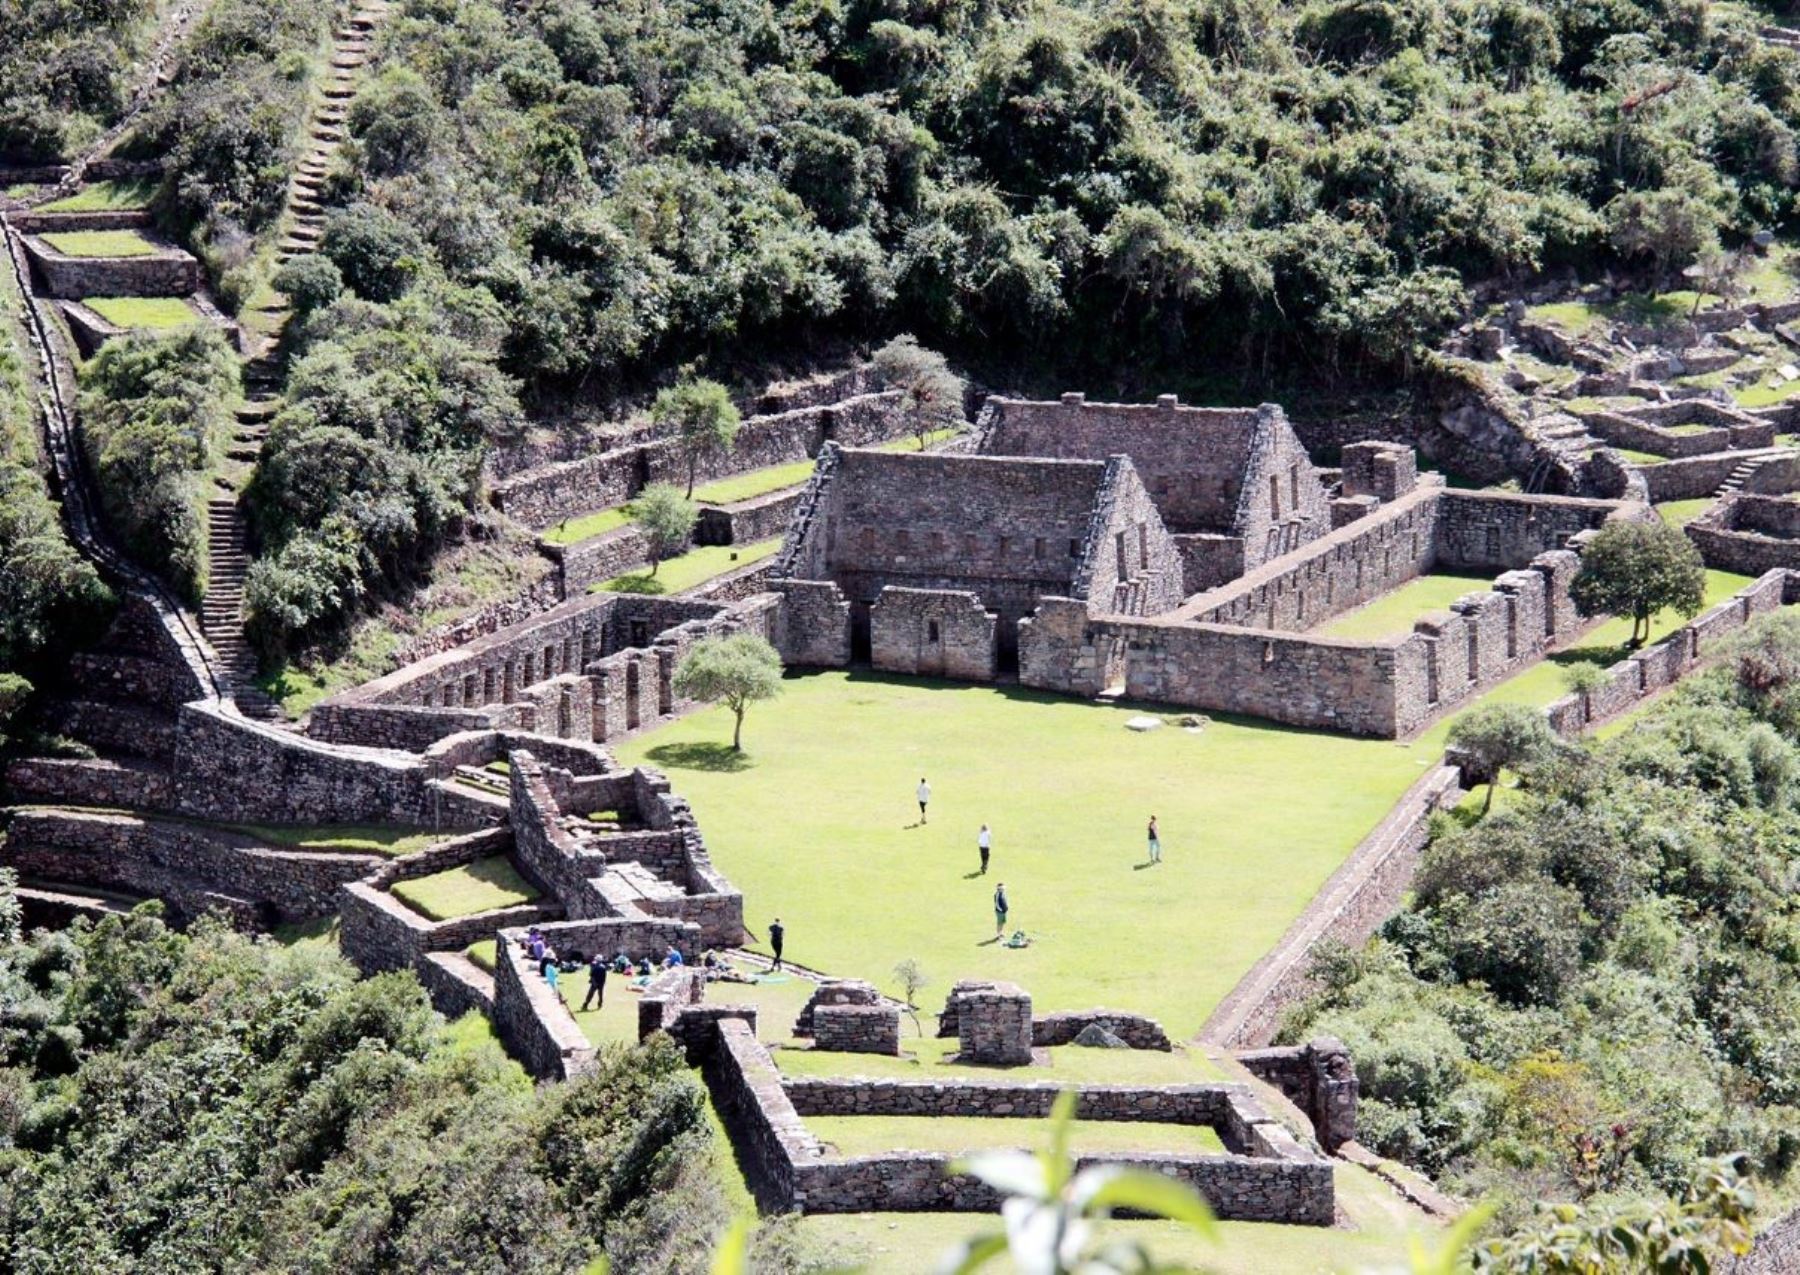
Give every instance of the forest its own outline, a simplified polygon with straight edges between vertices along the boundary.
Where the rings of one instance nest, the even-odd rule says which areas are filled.
[[[1339,950],[1319,963],[1320,991],[1283,1026],[1286,1039],[1333,1033],[1351,1048],[1362,1083],[1358,1131],[1373,1149],[1428,1169],[1453,1192],[1502,1198],[1515,1221],[1538,1199],[1628,1198],[1674,1191],[1708,1158],[1740,1153],[1771,1203],[1794,1198],[1800,1154],[1800,1091],[1792,1061],[1800,1047],[1800,918],[1792,904],[1800,867],[1800,620],[1784,614],[1753,626],[1721,666],[1689,680],[1648,719],[1593,750],[1569,745],[1530,769],[1525,784],[1478,823],[1442,816],[1415,881],[1413,901],[1362,951]]]

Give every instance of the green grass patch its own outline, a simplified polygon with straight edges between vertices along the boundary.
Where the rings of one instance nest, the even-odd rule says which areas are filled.
[[[920,1011],[925,1036],[915,1035],[911,1021],[903,1015],[900,1057],[814,1050],[808,1041],[787,1037],[794,1015],[759,1011],[759,1035],[774,1046],[771,1054],[784,1074],[808,1077],[857,1076],[900,1079],[993,1078],[993,1068],[953,1062],[960,1045],[956,1038],[936,1038],[934,1014]],[[1212,1083],[1240,1079],[1227,1073],[1197,1048],[1182,1047],[1170,1052],[1101,1049],[1070,1045],[1049,1049],[1050,1064],[1007,1069],[1009,1078],[1076,1084],[1134,1084],[1151,1085]],[[715,986],[716,1000],[738,1002],[737,987]]]
[[[1655,465],[1665,463],[1669,458],[1640,450],[1625,448],[1613,448],[1619,455],[1629,462],[1642,466]]]
[[[725,574],[753,564],[771,556],[781,547],[781,537],[734,546],[703,546],[662,562],[654,576],[648,570],[626,574],[589,587],[589,593],[602,591],[642,594],[670,594],[683,592]]]
[[[290,848],[326,852],[362,852],[397,857],[417,852],[443,839],[443,834],[413,828],[372,825],[327,825],[305,826],[279,825],[230,825],[231,829],[269,844]]]
[[[464,955],[480,969],[491,974],[495,971],[497,961],[497,939],[485,939],[472,944],[464,950]]]
[[[1754,408],[1768,406],[1782,402],[1800,393],[1800,378],[1772,386],[1763,380],[1734,391],[1734,398],[1739,405],[1746,408]]]
[[[552,545],[567,545],[594,538],[625,527],[631,523],[633,515],[629,504],[567,520],[541,533],[541,539]]]
[[[1583,336],[1600,324],[1606,316],[1603,309],[1582,301],[1572,301],[1539,305],[1528,308],[1527,315],[1530,319],[1552,325],[1573,336]]]
[[[271,936],[276,942],[284,946],[322,950],[337,953],[339,949],[339,938],[341,931],[340,917],[333,915],[282,924],[272,929]]]
[[[66,256],[87,258],[148,256],[157,252],[158,248],[140,233],[130,230],[101,230],[90,231],[49,232],[40,236],[44,241]]]
[[[1453,602],[1467,594],[1491,589],[1494,576],[1471,573],[1444,572],[1418,577],[1360,607],[1336,617],[1309,631],[1314,636],[1356,640],[1379,640],[1401,637],[1411,632],[1414,622],[1425,614],[1445,609]]]
[[[1660,518],[1671,526],[1684,526],[1702,514],[1716,502],[1711,496],[1701,498],[1667,501],[1658,504],[1654,507]]]
[[[36,211],[47,212],[83,212],[139,210],[147,207],[155,195],[160,183],[153,179],[139,179],[97,180],[74,194],[43,205]]]
[[[180,298],[115,297],[111,298],[87,298],[81,303],[115,326],[128,329],[171,329],[195,325],[204,322],[202,316],[186,301]]]
[[[1663,427],[1665,432],[1677,436],[1692,436],[1704,433],[1713,432],[1718,428],[1699,423],[1690,422],[1671,426]]]
[[[815,462],[811,459],[759,469],[702,484],[694,490],[693,499],[702,504],[721,505],[752,499],[806,482],[815,468]]]
[[[992,1149],[1034,1149],[1048,1144],[1051,1125],[1049,1119],[972,1117],[814,1116],[803,1121],[808,1129],[838,1155],[855,1156],[903,1150],[961,1153]],[[1159,1152],[1181,1154],[1221,1154],[1225,1149],[1216,1131],[1208,1127],[1146,1122],[1077,1121],[1070,1130],[1070,1149],[1073,1154],[1132,1152]]]
[[[494,856],[463,866],[422,877],[396,883],[390,892],[410,907],[431,920],[440,921],[527,903],[537,898],[537,892],[504,856]]]

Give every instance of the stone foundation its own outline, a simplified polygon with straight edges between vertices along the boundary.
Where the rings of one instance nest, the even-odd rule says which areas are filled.
[[[818,1006],[813,1021],[815,1048],[821,1050],[898,1056],[900,1052],[900,1009],[891,1005],[838,1005]]]
[[[1320,1038],[1302,1046],[1257,1050],[1237,1054],[1237,1061],[1255,1076],[1275,1086],[1310,1119],[1321,1146],[1329,1152],[1356,1138],[1356,1110],[1359,1087],[1353,1061],[1341,1042],[1333,1038]]]
[[[961,1061],[1005,1066],[1028,1065],[1032,1061],[1033,1027],[1030,995],[1013,983],[996,982],[984,984],[958,984],[958,991],[953,993]]]

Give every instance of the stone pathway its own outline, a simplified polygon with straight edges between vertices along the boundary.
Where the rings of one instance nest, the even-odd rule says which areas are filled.
[[[248,546],[240,492],[258,460],[270,421],[278,411],[286,371],[282,337],[292,309],[281,295],[259,308],[265,333],[252,336],[243,370],[244,402],[237,412],[226,472],[208,508],[211,573],[203,620],[207,637],[219,655],[229,695],[246,715],[266,719],[280,716],[279,705],[253,684],[257,664],[243,634],[243,584],[248,565]],[[317,250],[323,235],[324,210],[320,201],[321,184],[344,137],[345,117],[362,69],[369,61],[374,30],[390,10],[387,0],[363,0],[335,33],[327,72],[306,124],[306,142],[287,189],[284,229],[275,254],[278,264]]]

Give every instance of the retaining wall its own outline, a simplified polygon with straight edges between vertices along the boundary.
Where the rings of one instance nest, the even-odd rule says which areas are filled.
[[[40,295],[55,299],[78,300],[92,296],[108,297],[135,296],[145,297],[187,296],[197,291],[201,282],[199,262],[191,254],[165,244],[158,244],[155,251],[139,256],[107,257],[75,257],[60,252],[40,237],[24,236],[23,241]]]

